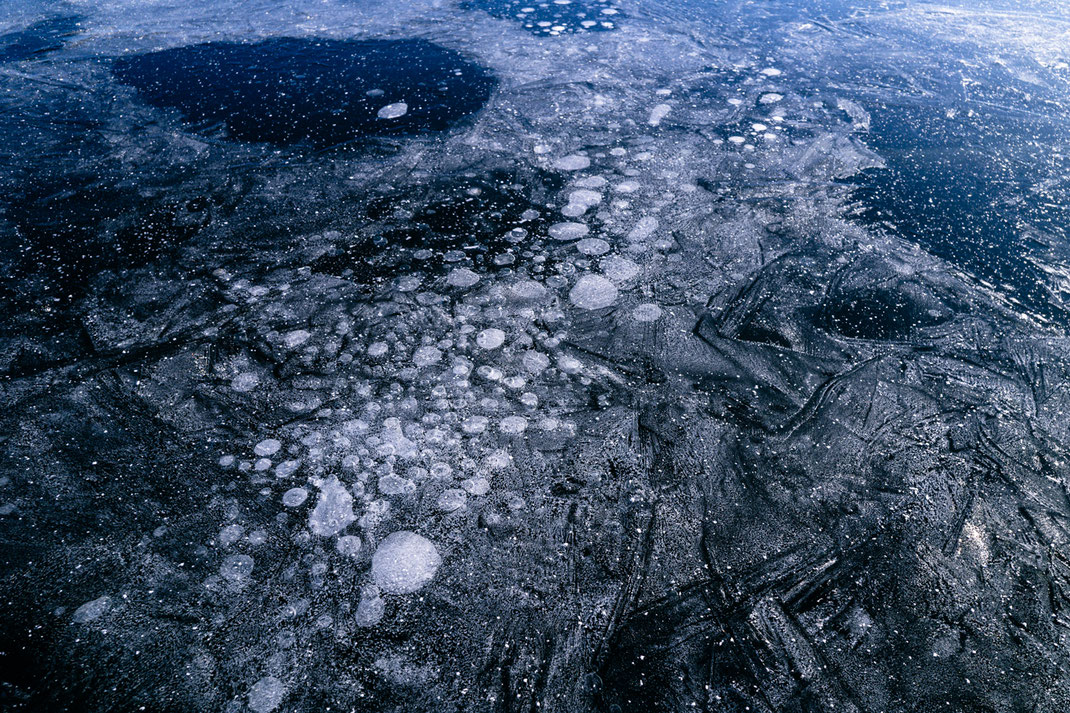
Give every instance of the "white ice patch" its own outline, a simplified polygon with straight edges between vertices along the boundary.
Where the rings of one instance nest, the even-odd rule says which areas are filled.
[[[292,349],[306,342],[312,335],[306,330],[294,330],[283,335],[283,342],[286,347]]]
[[[362,542],[360,536],[350,535],[339,537],[336,543],[336,550],[341,554],[345,556],[354,557],[358,555],[362,548]]]
[[[473,496],[482,496],[487,494],[490,490],[490,482],[484,477],[479,476],[468,478],[461,482],[461,486],[469,494]]]
[[[588,226],[582,223],[572,222],[562,222],[551,225],[548,231],[551,238],[560,241],[570,241],[579,239],[585,236],[589,231]]]
[[[781,70],[773,67],[768,67],[761,70],[761,74],[770,77],[779,76],[782,74]]]
[[[239,583],[249,578],[254,568],[254,561],[251,556],[243,554],[236,554],[225,557],[220,567],[220,573],[223,578],[234,583]]]
[[[388,536],[381,542],[373,555],[371,573],[376,583],[383,591],[393,594],[405,594],[417,591],[430,582],[441,563],[441,558],[434,544],[425,538],[411,531],[397,531]]]
[[[307,500],[309,493],[305,488],[295,487],[285,492],[282,497],[283,505],[287,507],[297,507],[301,505]]]
[[[368,627],[376,625],[383,618],[385,607],[378,587],[374,585],[366,585],[361,589],[360,601],[357,608],[355,619],[357,626]]]
[[[452,286],[464,288],[470,287],[479,282],[480,278],[476,273],[469,269],[465,268],[456,268],[448,274],[446,279],[447,283]]]
[[[279,440],[268,438],[257,443],[254,448],[254,452],[257,456],[266,457],[273,455],[280,450],[282,445]]]
[[[612,282],[620,284],[627,281],[639,274],[640,270],[639,266],[634,262],[625,258],[614,256],[610,256],[602,259],[601,266],[604,273]]]
[[[636,224],[628,234],[628,239],[634,241],[643,240],[653,235],[659,226],[659,222],[657,218],[652,216],[643,216]]]
[[[111,598],[105,595],[94,600],[84,603],[75,610],[72,619],[74,623],[82,624],[94,621],[108,611],[111,607]]]
[[[353,510],[353,497],[345,487],[336,477],[332,477],[323,484],[317,504],[310,514],[309,521],[309,526],[313,533],[320,536],[332,536],[340,532],[356,519]]]
[[[587,238],[579,241],[576,245],[578,251],[584,255],[595,256],[603,255],[609,251],[610,247],[609,243],[601,239],[595,238]]]
[[[553,163],[554,168],[565,171],[575,171],[585,169],[589,167],[591,162],[589,158],[585,156],[577,154],[572,154],[556,159]]]
[[[381,119],[395,119],[405,115],[408,111],[408,105],[404,102],[397,102],[386,105],[377,112],[377,116]]]
[[[477,335],[476,340],[477,345],[483,349],[488,350],[498,349],[505,341],[505,331],[495,328],[489,328],[482,331]]]
[[[662,103],[655,106],[650,113],[648,120],[648,124],[652,126],[658,126],[667,117],[671,110],[671,105]]]
[[[613,283],[604,277],[596,275],[583,275],[569,293],[570,302],[577,307],[588,310],[602,309],[615,303],[618,297],[618,289]]]
[[[284,698],[286,689],[281,680],[271,676],[266,676],[255,683],[248,694],[249,707],[256,713],[269,713],[277,708]]]
[[[260,383],[260,378],[256,373],[250,372],[247,372],[236,375],[231,382],[231,388],[235,391],[244,393],[254,391]]]
[[[520,301],[536,301],[541,299],[547,295],[547,289],[541,284],[533,280],[522,280],[513,284],[509,289],[510,296],[514,299]]]
[[[442,360],[443,352],[436,347],[428,345],[420,347],[414,351],[413,362],[417,367],[426,367],[437,363]]]
[[[218,542],[221,547],[228,547],[238,541],[244,533],[244,527],[237,524],[232,524],[222,529],[218,537]]]
[[[644,323],[655,321],[661,317],[662,311],[660,307],[653,303],[645,303],[637,306],[632,313],[632,317],[635,321]]]
[[[783,99],[783,95],[776,93],[765,93],[759,99],[760,104],[771,104],[779,102]]]
[[[465,506],[467,499],[467,493],[461,489],[452,488],[444,490],[436,501],[436,509],[445,513],[451,513]]]

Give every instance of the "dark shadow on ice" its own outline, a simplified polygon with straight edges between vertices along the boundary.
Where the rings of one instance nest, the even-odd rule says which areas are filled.
[[[28,60],[61,48],[66,41],[80,31],[79,23],[80,18],[76,16],[62,16],[42,20],[23,30],[0,35],[0,62],[10,62]]]
[[[345,40],[278,38],[256,43],[212,43],[175,48],[120,58],[113,64],[114,75],[123,83],[135,87],[146,102],[154,106],[178,110],[187,121],[204,130],[223,126],[231,139],[285,145],[307,142],[321,149],[367,137],[408,135],[451,128],[475,113],[486,103],[497,82],[490,72],[453,51],[424,40]]]

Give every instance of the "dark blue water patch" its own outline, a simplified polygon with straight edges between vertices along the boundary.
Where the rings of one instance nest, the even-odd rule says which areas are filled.
[[[1066,143],[1066,126],[1024,115],[1002,116],[991,112],[979,113],[976,106],[895,104],[869,105],[873,125],[866,142],[886,160],[886,168],[867,170],[861,176],[853,196],[862,204],[858,217],[866,224],[882,226],[954,264],[1006,294],[1013,302],[1039,316],[1065,323],[1068,313],[1039,264],[1048,259],[1051,246],[1066,245],[1070,216],[1065,181],[1053,177],[1066,176],[1067,160],[1051,148]]]
[[[42,20],[23,30],[0,35],[0,63],[29,60],[59,49],[72,37],[80,32],[80,18],[76,16],[61,16]]]
[[[230,139],[287,146],[305,142],[321,149],[369,137],[400,136],[451,129],[483,108],[497,83],[492,73],[456,52],[424,40],[346,40],[279,38],[255,43],[211,43],[182,47],[119,58],[112,67],[118,81],[136,88],[143,99],[152,106],[178,110],[189,124],[202,131],[223,128]]]
[[[613,30],[617,28],[618,21],[624,18],[624,14],[613,0],[556,0],[532,2],[528,0],[466,0],[462,4],[462,9],[483,11],[494,17],[516,21],[533,34],[547,36]]]

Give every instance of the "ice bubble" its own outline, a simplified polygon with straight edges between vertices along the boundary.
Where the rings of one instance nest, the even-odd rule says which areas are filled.
[[[587,176],[580,179],[575,182],[576,186],[581,188],[596,189],[605,187],[608,183],[607,178],[597,175],[592,176]]]
[[[469,494],[473,496],[482,496],[487,494],[490,490],[490,483],[485,477],[479,476],[466,479],[461,483],[462,488]]]
[[[237,524],[233,524],[223,528],[218,537],[219,544],[223,547],[228,547],[238,541],[242,536],[244,532],[244,527]]]
[[[551,225],[548,231],[550,237],[556,240],[563,241],[569,241],[576,240],[585,236],[589,231],[588,226],[582,223],[572,222],[562,222]]]
[[[538,373],[544,370],[548,367],[550,362],[549,357],[542,353],[537,351],[525,351],[521,358],[521,362],[525,370],[532,373]]]
[[[546,288],[541,284],[533,280],[522,280],[513,284],[509,289],[510,294],[514,299],[522,301],[534,301],[543,298],[547,292]]]
[[[635,321],[642,322],[651,322],[655,321],[661,317],[662,311],[660,307],[653,303],[645,303],[637,306],[632,313],[632,317]]]
[[[236,554],[225,557],[220,567],[220,573],[223,578],[232,582],[240,582],[246,579],[250,576],[254,566],[254,561],[251,556],[243,554]]]
[[[570,203],[560,210],[564,217],[577,218],[585,214],[588,207],[582,204]]]
[[[410,494],[416,491],[416,486],[412,480],[393,474],[388,474],[379,478],[378,485],[379,492],[383,495],[393,496]]]
[[[451,488],[442,492],[436,501],[436,509],[442,512],[447,513],[453,512],[465,506],[467,498],[467,493],[463,489]]]
[[[266,676],[255,683],[248,694],[249,707],[256,713],[269,713],[277,708],[284,698],[286,689],[282,681],[272,676]]]
[[[297,471],[300,465],[300,460],[287,460],[276,466],[275,471],[276,478],[284,478],[289,477]]]
[[[312,335],[306,330],[295,330],[287,333],[283,336],[283,342],[286,347],[292,349],[306,342]]]
[[[582,205],[588,207],[599,204],[602,199],[602,195],[597,191],[581,188],[570,193],[569,198],[569,203]]]
[[[255,462],[254,466],[254,470],[258,472],[262,472],[267,470],[271,468],[272,464],[271,460],[267,458],[260,458]]]
[[[441,361],[443,355],[441,350],[433,346],[428,345],[420,347],[414,352],[413,359],[413,363],[418,367],[426,367],[432,365]]]
[[[640,186],[638,182],[630,180],[626,180],[614,185],[614,191],[621,193],[633,193],[639,190]]]
[[[610,247],[609,243],[601,239],[595,238],[586,238],[576,243],[577,250],[583,254],[593,256],[603,255],[609,251]]]
[[[447,276],[446,280],[449,285],[456,287],[466,288],[474,285],[479,282],[480,278],[476,273],[469,269],[465,268],[454,268]]]
[[[105,595],[83,604],[76,609],[71,620],[75,623],[82,624],[94,621],[108,611],[111,607],[111,598]]]
[[[471,416],[462,423],[461,427],[464,432],[468,434],[478,434],[485,431],[488,423],[488,418],[481,416]]]
[[[526,430],[528,424],[527,419],[521,416],[509,416],[502,419],[500,425],[500,429],[503,433],[512,434],[519,434]]]
[[[610,256],[602,259],[601,266],[604,273],[609,279],[615,283],[623,283],[633,278],[639,273],[640,269],[636,263],[628,259],[617,256]]]
[[[506,336],[503,330],[495,328],[489,328],[482,331],[477,335],[476,340],[477,345],[482,348],[488,350],[496,349],[503,344]]]
[[[484,462],[485,467],[491,470],[500,470],[509,466],[512,462],[512,457],[506,450],[497,450],[487,456]]]
[[[745,137],[737,135],[733,135],[728,137],[728,141],[735,144],[741,144],[745,142]]]
[[[367,585],[362,588],[360,598],[355,617],[356,626],[367,627],[376,625],[383,618],[385,606],[378,587],[374,585]]]
[[[783,99],[783,95],[776,93],[766,93],[759,98],[759,102],[763,104],[770,104],[779,102]]]
[[[395,119],[404,116],[408,111],[408,105],[404,102],[396,102],[384,106],[377,112],[377,116],[381,119]]]
[[[313,533],[320,536],[331,536],[340,532],[356,519],[353,510],[353,497],[350,493],[339,481],[336,477],[332,477],[322,485],[320,495],[316,505],[310,514],[309,521],[309,526]]]
[[[651,111],[648,120],[648,124],[652,126],[657,126],[667,117],[671,110],[671,105],[662,103],[655,106]]]
[[[601,276],[588,274],[580,278],[569,293],[570,302],[577,307],[588,310],[602,309],[615,303],[618,297],[618,289],[613,283]]]
[[[655,233],[659,226],[659,220],[652,216],[645,216],[638,221],[628,235],[629,240],[633,241],[646,239]]]
[[[383,591],[393,594],[405,594],[417,591],[431,581],[441,563],[441,558],[434,544],[425,538],[411,531],[397,531],[388,536],[381,542],[373,555],[371,573],[376,583]]]
[[[285,492],[282,497],[283,505],[287,507],[297,507],[303,504],[307,499],[309,494],[305,488],[295,487]]]
[[[230,468],[235,464],[236,460],[235,456],[231,455],[225,455],[220,457],[218,461],[219,466],[226,468]]]
[[[591,162],[589,158],[585,156],[577,154],[572,154],[556,159],[553,163],[554,168],[565,171],[575,171],[585,169],[589,167]]]
[[[235,376],[231,382],[231,388],[235,391],[244,393],[253,391],[260,383],[260,378],[256,373],[250,372],[245,372]]]
[[[254,453],[258,456],[265,457],[270,456],[279,451],[282,445],[280,441],[276,439],[270,438],[261,441],[254,446]]]
[[[362,546],[362,542],[360,537],[353,535],[346,535],[338,538],[336,545],[336,550],[343,555],[353,557],[357,555],[361,550]]]

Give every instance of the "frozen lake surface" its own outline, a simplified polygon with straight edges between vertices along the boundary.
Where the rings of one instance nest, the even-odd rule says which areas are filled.
[[[1070,235],[1070,11],[1060,2],[969,1],[328,0],[303,5],[272,0],[15,0],[0,7],[0,533],[0,709],[15,711],[484,711],[786,713],[1070,711]]]

